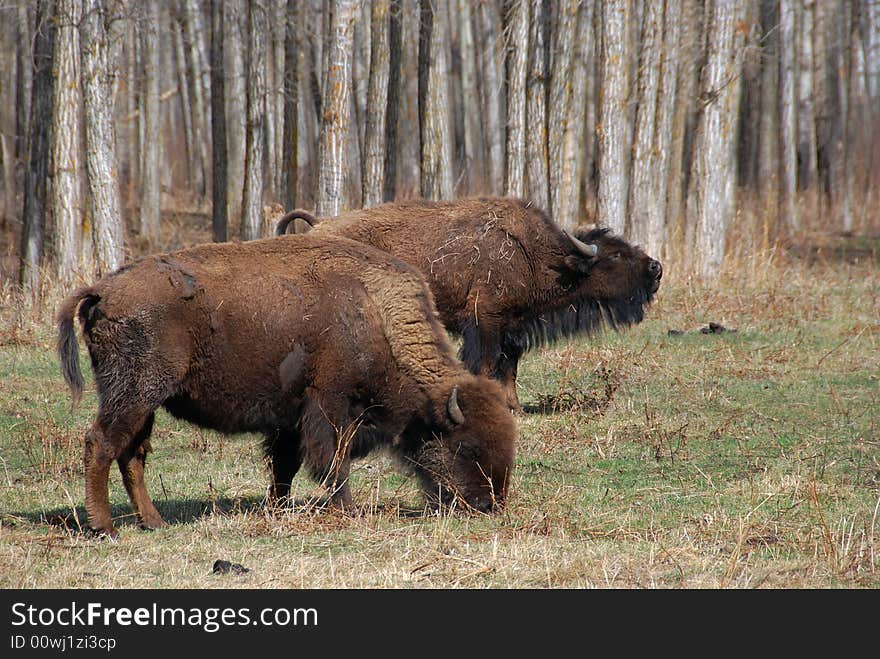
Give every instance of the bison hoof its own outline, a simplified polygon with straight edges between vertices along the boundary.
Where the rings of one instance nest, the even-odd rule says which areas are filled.
[[[107,528],[99,528],[97,529],[89,527],[85,530],[86,537],[104,540],[117,541],[119,534],[113,525]]]
[[[146,519],[139,520],[138,525],[142,530],[152,531],[158,529],[162,527],[167,526],[167,523],[160,517],[156,518]]]

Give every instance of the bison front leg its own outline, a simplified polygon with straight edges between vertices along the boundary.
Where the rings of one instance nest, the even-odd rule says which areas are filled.
[[[264,443],[266,455],[269,460],[272,473],[272,481],[269,488],[268,503],[270,507],[278,506],[289,500],[292,481],[302,464],[302,459],[299,434],[295,432],[278,431],[274,436],[265,438]]]
[[[523,351],[514,345],[509,345],[502,338],[502,324],[498,318],[486,315],[482,316],[477,315],[464,323],[462,330],[462,343],[459,356],[462,361],[472,373],[486,376],[500,381],[506,390],[506,401],[511,411],[522,411],[516,391],[516,378],[518,361]]]
[[[331,502],[344,510],[353,510],[353,501],[349,484],[351,457],[351,447],[356,431],[356,427],[350,418],[348,401],[336,396],[321,396],[313,392],[308,397],[303,409],[302,425],[303,457],[310,469],[313,478],[327,488],[331,495]]]
[[[521,348],[506,338],[502,342],[500,354],[495,364],[494,377],[499,380],[505,390],[508,407],[515,412],[521,412],[522,410],[518,396],[516,383],[518,370],[518,364],[523,352]]]

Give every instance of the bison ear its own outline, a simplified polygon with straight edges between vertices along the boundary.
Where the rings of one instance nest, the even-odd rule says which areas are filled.
[[[447,402],[447,410],[450,420],[457,425],[464,423],[465,419],[463,414],[458,404],[457,397],[457,385],[455,388],[454,386]]]
[[[589,273],[589,272],[594,262],[590,259],[586,259],[580,256],[568,255],[563,258],[563,261],[567,269],[572,272],[582,275]]]

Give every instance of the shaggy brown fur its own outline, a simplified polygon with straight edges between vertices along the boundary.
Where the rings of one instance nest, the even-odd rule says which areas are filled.
[[[538,208],[522,200],[510,198],[469,198],[446,202],[410,201],[380,205],[320,221],[302,209],[291,212],[280,219],[275,234],[282,235],[290,222],[299,217],[314,227],[314,235],[340,235],[373,245],[419,268],[427,279],[446,329],[463,337],[460,357],[472,371],[499,379],[506,388],[510,408],[520,408],[515,385],[518,361],[526,350],[580,333],[591,333],[606,324],[614,328],[639,322],[658,288],[662,274],[661,264],[634,246],[602,229],[578,228],[574,237],[599,249],[590,257]]]
[[[209,244],[140,260],[67,297],[59,312],[59,353],[64,377],[78,400],[82,387],[73,317],[78,314],[95,375],[100,403],[97,418],[85,437],[86,506],[91,529],[115,536],[107,495],[110,463],[116,459],[135,512],[145,528],[164,524],[144,486],[144,466],[155,410],[162,405],[177,417],[226,433],[260,432],[272,464],[274,495],[287,497],[292,479],[304,461],[313,477],[328,484],[337,503],[351,506],[348,478],[350,461],[382,446],[389,447],[419,478],[430,501],[450,503],[456,497],[477,510],[488,511],[504,500],[513,459],[515,430],[498,383],[470,374],[458,360],[439,322],[429,289],[416,269],[370,246],[337,237],[288,236],[242,243]]]

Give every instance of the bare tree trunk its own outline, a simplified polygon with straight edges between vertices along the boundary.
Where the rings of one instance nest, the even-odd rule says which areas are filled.
[[[159,13],[157,0],[148,0],[145,4],[146,19],[141,28],[141,35],[144,64],[145,85],[143,118],[144,136],[141,171],[142,178],[140,208],[140,234],[151,244],[155,244],[159,238],[160,218],[160,173],[159,168],[161,147],[160,140],[160,106],[159,95],[160,63],[158,43],[158,33]]]
[[[669,238],[667,243],[670,248],[674,244],[691,246],[692,242],[689,235],[690,228],[685,221],[684,203],[690,165],[690,146],[694,120],[694,102],[697,86],[697,69],[701,55],[702,33],[697,0],[681,0],[681,22],[678,48],[680,55],[676,87],[676,104],[673,112],[671,140],[666,201],[666,214]]]
[[[178,85],[178,97],[184,132],[184,138],[187,160],[187,175],[191,189],[202,189],[203,183],[200,178],[203,174],[200,167],[192,122],[193,118],[192,105],[189,93],[190,86],[187,79],[187,60],[183,40],[183,31],[181,17],[172,14],[171,25],[175,56],[176,69]]]
[[[703,71],[700,99],[702,107],[695,137],[693,167],[687,210],[689,221],[695,227],[695,255],[698,274],[709,279],[717,274],[723,261],[726,230],[732,219],[735,200],[735,154],[739,75],[738,41],[742,35],[737,35],[738,3],[734,0],[711,0],[707,9],[707,61]]]
[[[242,0],[225,0],[224,11],[224,83],[226,99],[228,162],[228,209],[230,217],[240,217],[244,184],[244,170],[246,155],[246,119],[247,115],[246,100],[245,74],[243,25],[247,23],[245,6]]]
[[[323,111],[318,152],[318,182],[315,207],[318,216],[334,216],[346,209],[344,185],[346,144],[350,118],[352,59],[354,24],[358,11],[358,2],[354,0],[333,0],[333,13],[330,40],[328,44],[328,65],[324,86]]]
[[[813,16],[814,0],[805,0],[802,6],[800,31],[798,38],[798,64],[799,71],[797,123],[798,127],[798,184],[800,189],[809,189],[815,185],[817,172],[816,122],[813,103]]]
[[[852,127],[857,115],[854,111],[853,102],[850,92],[853,75],[853,10],[851,0],[842,0],[837,16],[835,73],[837,104],[834,157],[832,159],[832,199],[838,226],[844,233],[851,233],[854,225],[853,206],[854,178],[852,164],[852,141],[854,133]]]
[[[629,88],[627,43],[629,30],[629,9],[628,0],[609,0],[602,5],[603,17],[602,74],[602,98],[600,118],[601,131],[599,135],[599,176],[597,220],[600,225],[608,227],[617,233],[623,233],[625,229],[627,196],[629,184],[627,168],[627,151],[629,147],[628,110],[627,104]]]
[[[110,22],[120,18],[111,14],[107,0],[84,0],[84,12],[81,26],[82,88],[85,112],[86,166],[94,252],[98,276],[106,274],[120,267],[124,259],[123,245],[124,239],[121,210],[112,104],[118,57],[114,56],[110,39]]]
[[[493,195],[502,192],[504,168],[504,139],[502,111],[502,80],[500,72],[502,50],[500,28],[500,20],[494,5],[489,2],[479,2],[477,9],[477,47],[480,54],[482,81],[481,88],[482,110],[481,114],[485,147],[485,161],[488,180],[483,183]]]
[[[546,102],[547,90],[546,49],[545,40],[547,21],[547,8],[545,0],[531,0],[531,20],[529,28],[529,50],[527,88],[527,126],[526,135],[527,195],[544,211],[550,211],[547,136]]]
[[[228,238],[228,192],[227,187],[228,171],[225,100],[225,77],[223,68],[224,56],[224,38],[225,4],[224,0],[210,0],[211,17],[210,44],[212,149],[212,237],[215,242],[225,242]]]
[[[763,209],[765,228],[773,225],[778,218],[780,161],[779,154],[779,106],[778,102],[779,80],[779,33],[776,27],[779,21],[777,0],[762,0],[761,15],[761,30],[764,37],[764,45],[762,53],[761,102],[758,170],[759,191]]]
[[[79,84],[79,43],[77,26],[82,15],[82,6],[80,0],[57,0],[56,14],[57,20],[54,61],[53,147],[52,204],[55,229],[55,254],[57,279],[64,287],[73,284],[82,267],[80,250],[81,246],[83,214],[80,184],[80,126],[81,104]]]
[[[34,67],[31,93],[28,143],[29,149],[23,196],[23,227],[21,241],[19,280],[24,294],[34,302],[38,300],[40,293],[40,269],[43,259],[49,168],[51,122],[44,119],[54,115],[53,100],[53,57],[55,33],[55,22],[52,17],[54,0],[37,0],[35,4],[35,22],[33,56]]]
[[[137,20],[128,20],[124,29],[125,49],[127,51],[125,72],[126,80],[125,107],[125,125],[119,129],[123,136],[118,144],[120,160],[123,168],[124,191],[123,196],[123,205],[127,207],[136,206],[137,189],[140,182],[140,132],[141,116],[139,112],[141,91],[142,87],[139,83],[139,61],[140,53]]]
[[[23,162],[26,157],[28,126],[30,111],[31,92],[33,81],[33,63],[31,59],[33,38],[31,20],[28,8],[28,3],[23,2],[18,5],[17,42],[16,55],[15,110],[14,157],[17,162]]]
[[[831,20],[829,2],[818,1],[814,4],[813,57],[813,86],[816,123],[817,153],[817,172],[820,182],[818,213],[821,220],[827,220],[825,207],[831,194],[830,166],[834,107],[832,99],[832,90],[827,69],[830,55],[828,42],[829,24]]]
[[[299,0],[287,0],[284,77],[284,122],[282,192],[282,201],[286,209],[296,208],[297,198],[299,155],[299,122],[298,107],[299,101],[298,68],[298,45],[297,32],[299,21]]]
[[[558,4],[556,25],[551,52],[551,73],[548,103],[548,151],[550,211],[557,221],[561,221],[560,214],[563,210],[563,200],[567,191],[563,190],[564,144],[570,104],[572,63],[577,22],[578,4],[577,0],[561,0]]]
[[[507,122],[504,190],[506,195],[521,197],[525,195],[526,127],[526,82],[529,30],[529,7],[528,0],[510,0],[507,6],[507,14],[506,18],[507,32],[506,58],[507,64]]]
[[[587,73],[593,62],[592,52],[593,12],[592,4],[582,3],[579,9],[575,37],[574,59],[571,70],[572,80],[572,89],[569,101],[569,108],[563,141],[563,165],[561,182],[561,208],[559,213],[555,213],[557,223],[573,228],[579,223],[584,213],[581,202],[581,182],[585,156],[584,139],[587,98]]]
[[[371,30],[370,65],[366,112],[365,147],[362,194],[364,208],[379,204],[383,202],[386,124],[386,108],[389,73],[389,18],[390,0],[375,0],[372,5],[371,14]]]
[[[794,0],[780,0],[780,120],[781,124],[780,139],[781,209],[783,223],[791,230],[797,230],[799,226],[795,196],[797,188],[797,139],[796,86],[797,78],[795,54],[797,49],[795,26],[795,11]]]
[[[247,60],[248,77],[247,92],[247,115],[245,177],[242,199],[240,234],[242,240],[253,240],[261,237],[263,225],[262,213],[264,148],[265,140],[266,54],[266,35],[268,28],[268,19],[265,5],[258,2],[250,2],[248,6],[248,37]]]
[[[667,7],[665,2],[645,3],[642,28],[638,88],[638,101],[635,124],[629,209],[629,233],[634,241],[642,245],[649,254],[660,256],[663,245],[663,223],[665,212],[665,185],[659,182],[666,179],[665,165],[668,158],[668,135],[671,106],[665,104],[666,114],[661,119],[661,104],[667,100],[661,94],[661,85],[665,86],[662,93],[674,93],[676,70],[667,71],[668,51],[665,45],[664,29],[676,29],[663,20],[668,8],[671,14],[675,7]],[[667,16],[677,24],[678,18]],[[673,90],[668,89],[671,81]],[[672,6],[675,0],[668,0]]]
[[[480,113],[479,90],[477,84],[476,64],[477,52],[475,48],[471,0],[457,0],[459,41],[459,47],[461,62],[461,92],[463,112],[462,122],[463,136],[463,170],[462,175],[465,188],[469,193],[473,191],[477,182],[476,173],[481,169],[484,162],[481,149],[482,141],[480,122]]]
[[[196,163],[197,170],[194,174],[196,199],[201,200],[206,196],[207,177],[206,175],[208,159],[207,142],[205,135],[207,123],[206,103],[203,83],[204,69],[204,59],[200,45],[204,32],[201,13],[198,4],[185,0],[181,1],[187,47],[186,54],[187,67],[190,73],[189,80],[192,103],[190,110],[192,114],[192,126],[195,151],[197,156]]]
[[[272,188],[276,198],[283,199],[287,196],[284,188],[286,176],[285,167],[286,151],[284,125],[285,117],[286,77],[286,45],[288,0],[273,0],[273,61],[274,81],[268,98],[273,108],[274,142],[272,165],[271,169],[274,174],[272,181]]]
[[[398,126],[400,111],[400,99],[402,56],[402,10],[400,0],[391,0],[389,11],[389,71],[387,95],[385,126],[385,150],[383,166],[383,201],[393,201],[396,194],[397,173],[396,164],[398,156]]]
[[[443,24],[439,19],[440,14],[435,15],[431,0],[422,0],[421,9],[422,17],[419,52],[419,103],[421,154],[421,195],[427,199],[450,199],[453,194],[452,159],[450,136],[447,80],[448,72]]]

